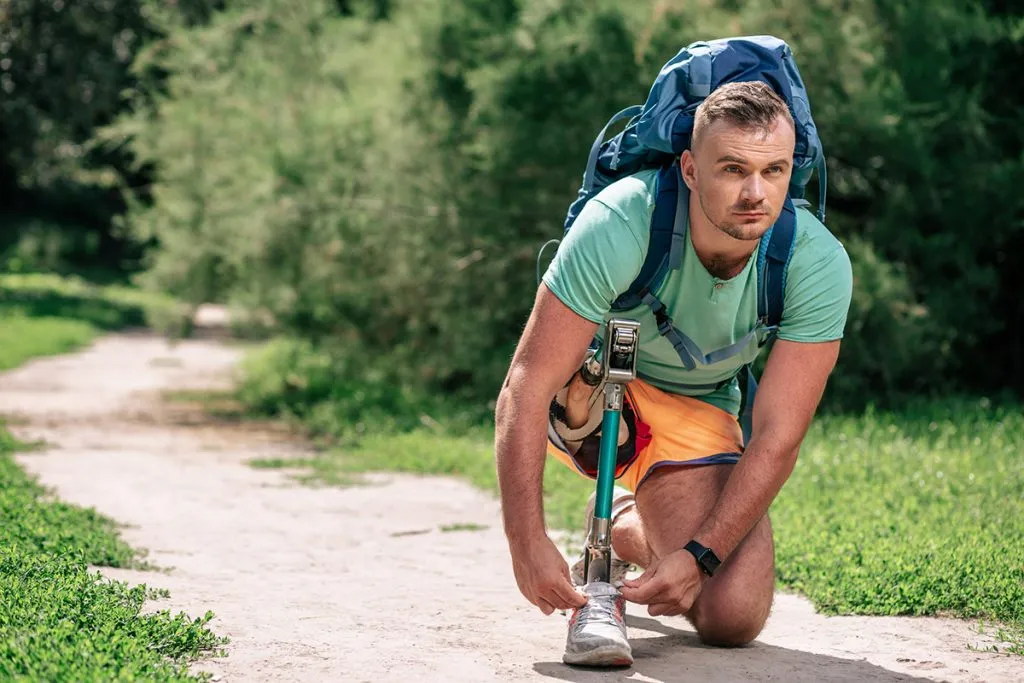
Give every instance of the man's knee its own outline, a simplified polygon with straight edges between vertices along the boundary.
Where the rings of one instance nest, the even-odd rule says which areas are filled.
[[[754,641],[763,629],[770,611],[770,600],[764,605],[752,604],[746,601],[741,602],[725,600],[702,600],[690,614],[690,618],[702,642],[708,645],[722,647],[738,647]]]
[[[764,623],[754,620],[738,620],[734,619],[729,621],[697,625],[697,633],[702,643],[712,646],[721,647],[738,647],[746,645],[755,640],[763,628]]]

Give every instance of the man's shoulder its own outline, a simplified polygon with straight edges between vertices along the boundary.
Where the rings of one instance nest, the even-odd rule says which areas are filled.
[[[648,169],[624,177],[611,183],[600,191],[592,200],[605,206],[625,221],[638,227],[647,227],[654,207],[656,192],[657,169]]]
[[[810,211],[799,207],[796,211],[797,218],[795,240],[790,267],[791,274],[794,268],[798,271],[811,270],[834,261],[845,261],[848,268],[849,260],[842,242]]]
[[[796,241],[786,280],[785,311],[778,334],[779,339],[800,342],[824,342],[842,338],[852,294],[853,277],[850,259],[841,242],[809,211],[798,209]]]

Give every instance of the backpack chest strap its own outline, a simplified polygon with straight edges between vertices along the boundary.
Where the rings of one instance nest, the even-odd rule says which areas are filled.
[[[664,304],[652,292],[645,292],[641,301],[650,308],[657,323],[659,334],[667,339],[673,346],[686,370],[693,370],[698,366],[705,366],[719,363],[742,353],[755,341],[762,346],[761,334],[766,333],[766,340],[775,332],[774,328],[769,328],[763,319],[758,321],[754,328],[739,340],[727,346],[705,354],[695,342],[675,326]]]

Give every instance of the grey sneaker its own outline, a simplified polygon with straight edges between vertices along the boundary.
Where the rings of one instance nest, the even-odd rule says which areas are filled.
[[[585,586],[583,590],[588,596],[588,602],[583,606],[574,610],[568,624],[568,632],[563,662],[572,665],[612,667],[617,666],[628,666],[634,663],[625,625],[625,600],[613,585],[601,582],[593,582]]]
[[[613,501],[611,515],[612,523],[622,513],[635,505],[635,498],[629,491],[623,488],[616,486],[613,491]],[[613,555],[609,580],[614,585],[619,585],[625,578],[631,567],[629,563]],[[586,579],[583,575],[586,551],[585,547],[570,569],[573,583],[578,586],[582,586],[586,583]],[[593,521],[596,497],[596,492],[591,494],[586,508],[585,519],[585,531],[587,535],[584,540],[585,545]]]

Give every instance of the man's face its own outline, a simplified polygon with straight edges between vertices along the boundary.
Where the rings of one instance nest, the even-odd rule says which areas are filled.
[[[699,200],[700,207],[711,223],[724,233],[739,240],[757,240],[774,224],[784,205],[791,176],[795,142],[795,132],[787,120],[780,116],[770,130],[744,129],[724,120],[718,120],[703,130],[694,150],[684,152],[681,161],[684,181]]]

